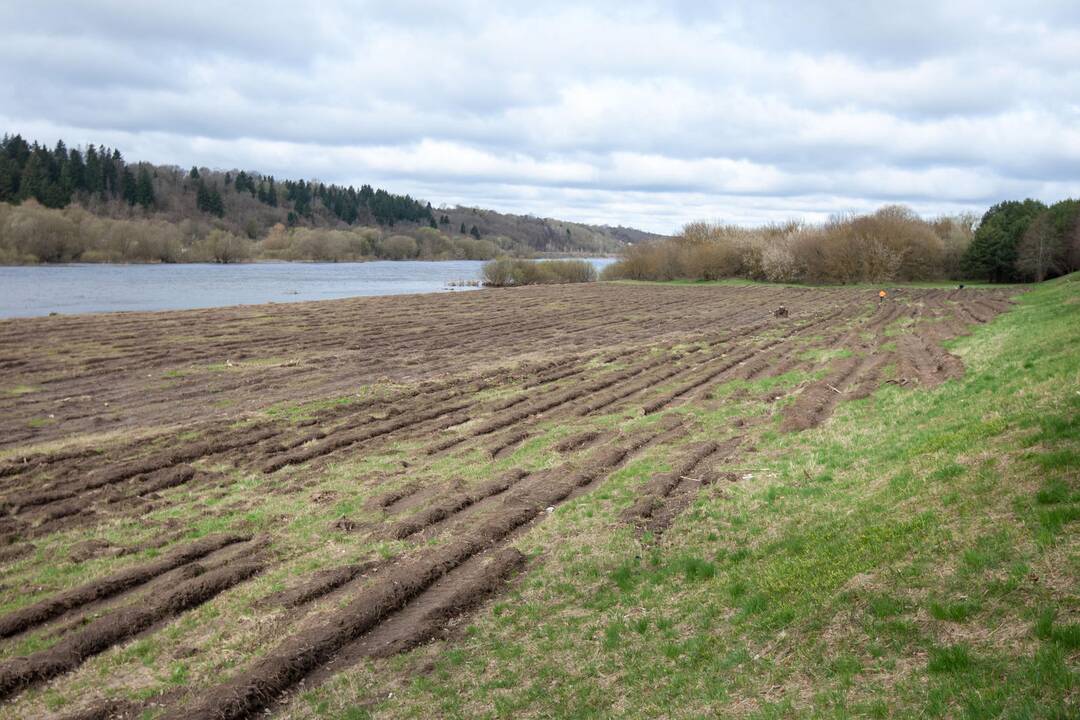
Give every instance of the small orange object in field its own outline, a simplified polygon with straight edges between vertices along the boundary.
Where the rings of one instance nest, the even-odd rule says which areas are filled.
[[[879,297],[880,299],[884,299],[887,295],[886,291],[882,289],[879,293]]]

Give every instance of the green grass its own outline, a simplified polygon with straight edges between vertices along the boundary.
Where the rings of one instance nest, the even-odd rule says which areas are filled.
[[[33,393],[39,391],[40,387],[28,385],[18,385],[13,387],[7,388],[3,391],[6,394],[14,396],[19,396]]]
[[[954,645],[940,648],[931,648],[927,669],[931,673],[954,673],[968,671],[975,663],[968,648],[962,645]]]
[[[372,386],[362,388],[355,394],[301,403],[283,403],[271,406],[265,412],[268,417],[295,423],[309,419],[324,411],[342,408],[357,402],[374,397],[385,389]]]

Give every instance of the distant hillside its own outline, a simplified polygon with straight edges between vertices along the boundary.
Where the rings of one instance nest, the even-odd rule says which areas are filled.
[[[511,238],[540,253],[571,254],[577,253],[596,254],[613,253],[628,245],[651,239],[658,239],[662,236],[630,228],[590,225],[534,216],[506,214],[484,209],[460,207],[440,208],[434,211],[439,227],[451,232],[455,230],[469,232],[474,225],[482,237],[499,236]]]
[[[62,140],[52,149],[17,135],[5,135],[0,146],[0,201],[17,204],[32,198],[47,208],[62,208],[75,204],[98,216],[120,220],[149,220],[184,224],[184,235],[201,240],[214,230],[259,242],[282,230],[335,229],[370,228],[378,232],[367,234],[378,250],[378,239],[400,236],[413,237],[420,245],[448,247],[449,256],[473,257],[493,252],[525,256],[540,254],[609,254],[637,241],[658,236],[627,228],[598,226],[507,214],[475,208],[433,208],[430,203],[365,185],[359,188],[324,183],[314,180],[282,180],[253,171],[163,166],[125,160],[119,150],[94,145],[70,149]],[[437,229],[442,241],[429,232]]]

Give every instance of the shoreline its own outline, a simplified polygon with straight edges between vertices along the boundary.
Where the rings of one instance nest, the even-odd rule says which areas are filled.
[[[554,254],[525,257],[509,255],[500,255],[493,258],[478,260],[463,258],[419,258],[397,259],[378,258],[347,260],[291,260],[264,258],[222,263],[201,261],[179,262],[148,261],[144,262],[100,262],[80,261],[60,263],[44,262],[38,263],[12,264],[0,263],[0,269],[11,268],[72,267],[93,267],[192,266],[240,266],[263,265],[365,265],[373,263],[402,263],[417,262],[428,263],[451,262],[477,262],[484,263],[506,257],[518,260],[546,261],[551,260],[593,260],[616,259],[615,256],[602,254],[575,255],[565,254]]]

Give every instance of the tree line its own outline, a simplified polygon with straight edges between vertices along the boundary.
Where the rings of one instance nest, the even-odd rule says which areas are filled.
[[[430,204],[366,185],[357,188],[300,179],[277,183],[272,176],[246,171],[224,173],[195,167],[185,174],[173,168],[126,162],[118,149],[90,144],[85,149],[69,148],[62,139],[52,149],[17,135],[4,135],[0,144],[0,202],[19,203],[31,198],[47,208],[62,208],[74,202],[101,211],[108,204],[140,208],[146,213],[163,213],[183,217],[201,214],[234,221],[232,230],[240,230],[253,238],[264,233],[279,220],[288,226],[330,224],[374,224],[391,227],[398,222],[437,226]],[[277,213],[261,212],[258,206],[281,211]]]
[[[145,209],[153,207],[156,199],[150,170],[146,164],[137,164],[134,170],[124,160],[119,150],[90,144],[84,152],[77,149],[69,149],[61,139],[52,150],[35,142],[31,145],[18,135],[11,136],[5,135],[0,143],[0,201],[14,203],[34,199],[47,207],[63,208],[81,195],[94,195],[122,200],[131,206],[139,205]]]
[[[597,227],[530,216],[507,215],[477,208],[443,207],[436,211],[426,202],[365,184],[358,187],[324,183],[314,180],[283,180],[248,170],[214,170],[203,167],[184,168],[127,161],[118,149],[97,145],[75,148],[62,140],[52,147],[9,134],[0,139],[0,205],[32,201],[46,208],[59,210],[74,205],[113,220],[151,220],[205,226],[255,241],[263,239],[278,224],[297,229],[376,227],[382,232],[411,233],[420,228],[436,229],[448,237],[458,235],[459,247],[472,247],[468,241],[490,240],[500,247],[512,238],[512,254],[612,254],[628,242],[655,236],[628,228]]]
[[[1080,269],[1080,202],[1068,199],[1050,206],[1035,200],[999,202],[979,217],[972,215],[948,216],[925,220],[904,206],[886,206],[871,214],[837,216],[820,225],[795,222],[752,228],[701,222],[687,224],[679,234],[664,240],[639,243],[625,249],[619,261],[605,269],[605,279],[671,280],[676,279],[709,280],[732,278],[823,284],[954,279],[999,282],[1039,281]]]
[[[398,227],[288,227],[281,223],[275,224],[265,236],[257,240],[219,226],[216,221],[196,218],[173,222],[157,216],[120,218],[101,216],[74,203],[62,209],[45,207],[32,197],[18,205],[0,203],[0,264],[24,264],[86,262],[161,263],[200,262],[228,263],[258,260],[337,262],[375,260],[486,260],[505,255],[531,255],[530,248],[502,235],[479,238],[449,234],[426,226]]]

